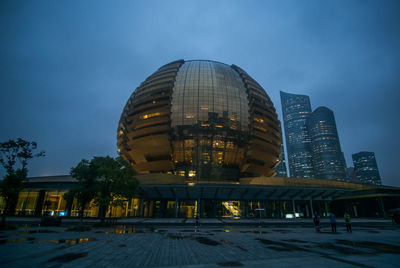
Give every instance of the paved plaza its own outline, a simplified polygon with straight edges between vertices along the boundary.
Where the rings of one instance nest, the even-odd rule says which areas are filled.
[[[399,267],[400,257],[400,227],[388,221],[376,220],[364,220],[354,221],[352,234],[347,233],[343,222],[339,220],[337,234],[331,234],[328,220],[322,220],[322,233],[316,233],[309,219],[297,220],[262,220],[260,226],[258,220],[246,220],[234,221],[213,219],[209,220],[201,219],[199,228],[195,228],[193,220],[171,219],[131,219],[120,222],[117,226],[105,228],[93,228],[84,232],[66,231],[77,224],[76,220],[64,221],[62,227],[39,227],[33,219],[9,219],[20,222],[17,230],[0,231],[0,263],[2,267],[154,267],[302,267]],[[89,226],[90,221],[85,221]]]

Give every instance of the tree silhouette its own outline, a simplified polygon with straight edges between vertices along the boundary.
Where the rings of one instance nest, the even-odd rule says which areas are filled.
[[[0,143],[0,164],[6,171],[6,175],[0,183],[0,193],[4,200],[5,205],[3,212],[1,225],[5,226],[6,215],[12,213],[18,198],[19,193],[23,187],[23,183],[27,180],[28,168],[28,160],[37,157],[41,157],[45,155],[43,151],[36,153],[33,152],[37,149],[37,143],[26,141],[18,137],[17,141],[13,140],[8,140],[10,141]]]

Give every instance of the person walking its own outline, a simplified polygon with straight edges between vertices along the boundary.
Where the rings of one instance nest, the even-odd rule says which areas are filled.
[[[345,212],[344,216],[346,227],[348,233],[352,233],[351,223],[351,219],[350,215],[346,212]]]
[[[320,217],[317,212],[317,211],[314,212],[313,221],[315,226],[316,232],[320,232]]]
[[[329,214],[330,219],[330,223],[332,231],[332,233],[336,233],[336,217],[334,213],[330,212],[330,216]]]

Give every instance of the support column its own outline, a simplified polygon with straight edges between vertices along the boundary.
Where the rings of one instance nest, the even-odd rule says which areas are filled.
[[[140,217],[144,217],[144,215],[143,211],[144,203],[143,199],[140,199],[139,206],[139,211],[138,215],[139,214],[138,216]]]
[[[328,213],[332,211],[333,212],[332,210],[328,208],[328,204],[327,201],[324,201],[325,205],[325,211],[328,217]]]
[[[311,217],[313,217],[314,213],[313,204],[312,203],[312,199],[310,199],[310,205],[311,213]]]
[[[383,201],[382,197],[380,197],[378,198],[379,208],[380,208],[382,217],[384,217],[385,219],[386,215],[386,214]]]
[[[177,197],[175,200],[175,208],[174,217],[177,218],[178,216],[178,207],[179,201]]]
[[[42,214],[42,210],[45,198],[45,192],[44,190],[40,190],[39,193],[37,201],[35,208],[35,210],[34,215],[36,216],[40,216]]]
[[[201,206],[200,202],[201,202],[200,198],[198,198],[197,203],[197,215],[195,215],[195,219],[196,218],[198,214],[199,219],[201,215]]]
[[[296,212],[295,201],[296,200],[292,199],[292,207],[293,211],[294,219],[296,219]]]
[[[220,202],[215,200],[214,200],[213,199],[212,204],[213,218],[216,218],[217,216],[217,202]]]
[[[245,201],[245,218],[248,218],[249,216],[249,214],[248,201]]]

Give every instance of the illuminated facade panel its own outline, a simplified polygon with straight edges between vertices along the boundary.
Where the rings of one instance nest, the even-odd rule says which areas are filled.
[[[262,175],[271,176],[275,174],[273,169],[278,165],[281,142],[281,130],[274,106],[262,87],[243,70],[235,65],[230,66],[219,62],[202,60],[188,61],[180,60],[163,66],[143,82],[130,97],[122,113],[118,130],[118,152],[131,163],[135,170],[140,173],[170,173],[182,176],[192,180],[237,180],[241,177]]]
[[[311,148],[313,164],[315,175],[316,178],[336,180],[345,180],[346,177],[343,153],[342,153],[339,139],[334,116],[333,112],[329,109],[325,107],[319,107],[307,118],[307,123],[308,131],[311,142]]]
[[[311,106],[309,96],[286,93],[281,91],[280,93],[286,141],[290,177],[307,178],[315,177],[314,176],[310,146],[310,140],[306,124],[306,120],[311,113]]]
[[[381,179],[377,165],[377,164],[374,152],[358,152],[360,153],[353,154],[352,157],[354,165],[355,171],[355,177],[360,181],[364,183],[379,185],[381,185]]]

